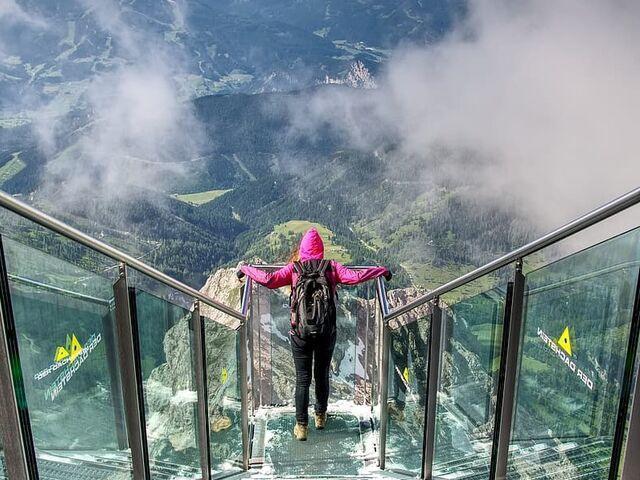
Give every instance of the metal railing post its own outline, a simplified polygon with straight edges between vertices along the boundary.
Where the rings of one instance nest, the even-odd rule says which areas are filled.
[[[194,365],[197,397],[198,401],[197,408],[199,451],[200,455],[200,462],[203,480],[211,480],[211,463],[208,400],[207,369],[206,356],[206,339],[204,319],[200,314],[199,302],[197,300],[193,306],[191,323],[193,327],[194,359]]]
[[[514,285],[513,281],[509,281],[507,284],[503,316],[503,325],[500,352],[500,359],[498,381],[496,389],[496,403],[494,415],[494,423],[492,447],[490,463],[490,474],[489,478],[495,478],[496,459],[498,444],[500,436],[501,418],[505,377],[505,370],[508,346],[508,342],[513,295],[513,289]]]
[[[247,365],[247,325],[244,321],[240,327],[239,333],[240,337],[240,362],[239,369],[240,373],[241,419],[243,454],[242,462],[243,469],[247,471],[249,467],[250,451],[249,426],[249,407],[248,388]]]
[[[256,404],[256,392],[253,383],[256,377],[255,373],[255,361],[254,342],[255,322],[253,298],[253,286],[252,279],[248,276],[245,286],[246,290],[242,293],[249,296],[247,302],[247,310],[246,314],[247,322],[248,361],[247,372],[251,387],[249,394],[251,409],[250,415],[253,416],[255,414]]]
[[[251,281],[247,280],[243,290],[241,311],[245,319],[241,323],[239,331],[239,342],[240,346],[239,359],[240,386],[241,406],[241,418],[242,438],[243,452],[242,465],[244,470],[248,470],[251,451],[249,425],[249,394],[248,383],[249,379],[248,372],[248,338],[247,334],[248,328],[248,319],[251,296]]]
[[[364,340],[364,348],[363,357],[364,361],[363,384],[362,400],[365,405],[369,403],[369,400],[367,395],[368,387],[370,380],[369,372],[370,366],[370,336],[369,332],[370,328],[370,303],[369,301],[371,297],[370,283],[367,283],[367,301],[365,304],[365,311]],[[357,326],[356,328],[356,338],[357,336]]]
[[[380,323],[381,333],[378,337],[380,342],[380,351],[379,356],[381,365],[379,372],[378,399],[380,416],[379,420],[380,424],[379,429],[379,468],[384,470],[386,462],[386,446],[388,423],[388,408],[387,404],[388,400],[389,364],[390,332],[390,328],[386,323],[385,318],[389,311],[385,286],[382,279],[379,276],[376,280],[376,291],[381,314],[380,317]]]
[[[109,382],[110,392],[114,413],[116,436],[119,450],[124,450],[128,448],[128,439],[126,429],[126,423],[122,397],[121,395],[122,389],[120,376],[118,371],[117,358],[117,348],[115,334],[115,326],[113,320],[115,316],[112,315],[111,306],[109,313],[102,318],[102,329],[105,346],[105,353]]]
[[[390,328],[383,319],[381,349],[381,360],[379,382],[379,407],[380,411],[379,444],[379,468],[384,470],[386,462],[386,445],[388,425],[388,407],[389,359],[390,337]]]
[[[17,339],[10,296],[8,278],[1,236],[0,238],[0,432],[4,453],[4,459],[8,478],[20,480],[38,480],[38,472],[35,451],[26,401],[24,385],[21,372],[21,365],[19,357]]]
[[[122,389],[129,445],[131,449],[133,474],[134,479],[150,480],[150,473],[145,416],[139,353],[138,333],[135,306],[131,301],[134,296],[130,294],[127,282],[126,265],[121,263],[119,277],[113,286],[115,302],[117,341]]]
[[[425,426],[423,448],[423,473],[422,478],[426,480],[432,480],[434,455],[435,451],[437,398],[439,388],[440,366],[442,342],[443,338],[443,319],[442,310],[439,302],[439,298],[435,298],[433,304],[431,324],[429,339],[427,374],[427,396],[425,408]]]
[[[494,433],[494,446],[492,454],[492,463],[490,469],[490,480],[505,480],[507,475],[507,465],[513,415],[515,406],[515,397],[517,385],[517,373],[521,334],[523,319],[523,313],[525,286],[525,279],[522,269],[523,263],[521,258],[516,263],[511,301],[511,307],[508,322],[508,328],[503,331],[503,347],[506,338],[506,348],[501,353],[501,362],[500,379],[503,385],[499,389],[500,396],[498,402],[500,410],[495,412],[499,420],[499,426]]]
[[[640,271],[638,277],[628,343],[624,375],[622,383],[620,399],[612,452],[612,460],[610,465],[609,480],[634,480],[640,478],[640,459],[638,455],[640,448],[640,378],[636,377],[635,386],[632,399],[631,397],[634,372],[637,366],[637,349],[640,336]],[[628,429],[627,433],[627,418],[629,418]],[[628,410],[631,404],[630,416]],[[625,432],[627,437],[625,446]]]

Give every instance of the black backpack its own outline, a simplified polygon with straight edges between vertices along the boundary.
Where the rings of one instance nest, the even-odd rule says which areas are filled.
[[[299,277],[291,293],[292,326],[299,337],[304,340],[319,338],[330,333],[335,323],[335,303],[326,274],[331,265],[329,259],[319,261],[294,262],[294,268]]]

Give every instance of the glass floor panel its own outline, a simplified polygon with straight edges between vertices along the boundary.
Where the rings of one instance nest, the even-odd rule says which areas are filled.
[[[387,455],[386,466],[390,469],[395,469],[408,472],[413,472],[419,475],[422,469],[422,461],[424,413],[424,408],[415,401],[408,401],[403,411],[396,415],[390,414],[389,419],[386,451]]]
[[[313,417],[310,418],[308,441],[296,441],[292,433],[295,423],[295,414],[291,411],[285,412],[278,410],[258,418],[256,425],[253,458],[265,463],[253,472],[273,478],[301,477],[314,478],[330,477],[335,478],[362,478],[369,474],[375,461],[375,454],[373,450],[373,433],[370,419],[348,412],[330,413],[325,430],[316,430],[313,424]]]
[[[110,480],[128,480],[132,479],[131,468],[131,456],[114,454],[109,458],[97,452],[38,452],[38,463],[39,479],[44,480],[83,479]]]
[[[38,452],[39,479],[44,480],[65,480],[69,479],[104,480],[128,480],[132,479],[131,468],[131,457],[126,454],[112,454],[109,458],[99,452]],[[188,468],[170,462],[154,461],[150,464],[152,479],[157,480],[196,479],[202,475],[199,468]]]

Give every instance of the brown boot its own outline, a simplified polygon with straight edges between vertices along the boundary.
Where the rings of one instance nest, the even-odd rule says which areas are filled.
[[[300,441],[305,441],[307,440],[308,432],[308,427],[309,426],[298,423],[297,422],[294,428],[293,433],[296,439]]]
[[[324,413],[316,413],[315,416],[315,425],[316,429],[321,430],[325,428],[327,420],[327,414],[326,412]]]

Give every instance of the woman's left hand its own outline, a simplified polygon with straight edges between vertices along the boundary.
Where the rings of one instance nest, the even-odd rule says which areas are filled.
[[[241,261],[240,261],[236,267],[236,268],[235,272],[238,279],[238,281],[239,279],[241,282],[245,275],[243,271],[241,269],[245,264],[245,262]]]

